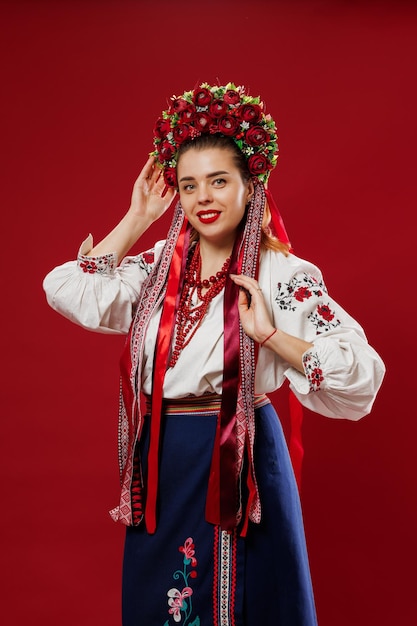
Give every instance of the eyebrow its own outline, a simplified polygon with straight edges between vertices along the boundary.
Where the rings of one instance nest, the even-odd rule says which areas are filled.
[[[227,171],[215,171],[217,172],[210,173],[206,175],[206,179],[207,179],[221,175],[228,174],[230,173]],[[194,177],[190,176],[186,176],[188,177],[182,177],[179,182],[190,181],[195,180]]]

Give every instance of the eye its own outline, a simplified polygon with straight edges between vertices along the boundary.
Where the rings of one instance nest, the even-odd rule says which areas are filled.
[[[189,193],[193,191],[195,187],[195,185],[191,183],[189,183],[182,186],[182,190]]]
[[[216,187],[222,187],[226,184],[226,180],[223,178],[217,178],[213,180],[213,185]]]

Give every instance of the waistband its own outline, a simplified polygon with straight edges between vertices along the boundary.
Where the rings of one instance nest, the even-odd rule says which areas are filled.
[[[220,411],[222,396],[215,394],[206,394],[202,396],[192,396],[176,399],[163,399],[163,413],[168,414],[216,414]],[[260,394],[254,396],[254,408],[256,409],[266,405],[271,402],[266,394]],[[145,396],[146,400],[146,413],[151,414],[151,396]]]

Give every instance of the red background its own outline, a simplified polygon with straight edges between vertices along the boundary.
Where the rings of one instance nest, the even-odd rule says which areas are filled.
[[[280,160],[270,183],[297,253],[321,266],[329,291],[363,324],[369,339],[387,363],[387,376],[371,415],[358,423],[331,420],[306,412],[304,428],[305,456],[302,498],[320,626],[408,625],[417,623],[417,596],[415,592],[416,528],[415,473],[415,238],[412,218],[416,205],[416,12],[415,3],[340,1],[250,1],[87,1],[2,2],[1,60],[2,234],[3,261],[2,350],[3,359],[1,451],[2,473],[2,623],[15,625],[116,626],[120,623],[120,578],[123,530],[106,515],[118,498],[116,443],[118,365],[123,339],[91,334],[61,318],[47,306],[40,282],[51,267],[75,256],[81,239],[91,230],[98,241],[127,210],[132,184],[151,147],[151,128],[170,97],[202,81],[245,84],[253,95],[260,93],[279,126]],[[145,245],[163,236],[166,224],[158,224],[146,235]],[[277,407],[286,422],[286,399],[277,393]]]

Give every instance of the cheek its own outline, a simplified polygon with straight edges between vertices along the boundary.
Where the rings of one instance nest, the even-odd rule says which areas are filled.
[[[235,203],[235,209],[236,215],[240,216],[241,219],[244,216],[246,211],[247,197],[246,193],[241,193],[243,194],[239,194],[239,198],[238,199]]]
[[[189,210],[190,204],[190,200],[189,196],[186,195],[188,194],[184,194],[180,192],[179,191],[179,196],[182,208],[183,208],[185,215]]]

